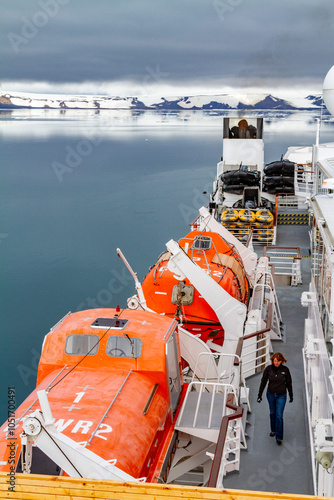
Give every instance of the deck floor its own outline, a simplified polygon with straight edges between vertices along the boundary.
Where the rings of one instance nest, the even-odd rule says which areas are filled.
[[[281,312],[286,334],[285,342],[273,341],[273,349],[283,353],[287,360],[287,365],[291,372],[293,382],[294,400],[291,404],[287,402],[284,414],[284,438],[281,446],[277,446],[275,438],[269,436],[269,409],[264,391],[262,403],[256,403],[258,390],[262,374],[258,374],[247,379],[247,384],[250,390],[250,402],[252,411],[248,416],[248,424],[246,430],[248,437],[248,450],[242,451],[241,455],[240,472],[232,472],[224,478],[224,488],[304,494],[314,494],[313,487],[308,426],[306,406],[302,352],[304,336],[304,321],[307,315],[307,308],[301,307],[301,293],[309,288],[310,276],[310,267],[308,226],[288,225],[278,226],[277,246],[300,246],[302,257],[302,268],[303,284],[296,287],[276,287]],[[259,253],[260,247],[254,249]]]

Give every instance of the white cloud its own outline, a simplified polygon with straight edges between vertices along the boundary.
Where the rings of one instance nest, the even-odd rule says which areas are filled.
[[[165,81],[151,83],[148,79],[143,81],[120,80],[116,81],[85,81],[78,83],[21,80],[17,81],[3,80],[0,84],[0,92],[22,92],[52,94],[97,95],[122,96],[161,96],[159,97],[202,95],[235,94],[256,94],[261,93],[270,94],[286,99],[297,97],[304,97],[311,94],[322,94],[322,81],[303,80],[299,81],[274,80],[271,85],[268,81],[266,86],[252,85],[248,87],[235,85],[231,80],[219,80],[185,82],[179,84]]]

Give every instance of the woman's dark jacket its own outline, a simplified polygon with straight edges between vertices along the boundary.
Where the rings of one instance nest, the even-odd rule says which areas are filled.
[[[293,397],[292,382],[291,375],[289,369],[285,366],[281,364],[281,365],[277,367],[273,364],[266,367],[263,374],[260,385],[258,396],[260,399],[262,396],[262,394],[267,383],[269,380],[268,388],[268,392],[279,395],[286,394],[286,390],[288,391],[290,399],[294,398]]]

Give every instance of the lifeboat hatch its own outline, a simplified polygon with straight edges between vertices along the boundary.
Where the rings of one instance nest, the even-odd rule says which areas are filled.
[[[194,242],[192,246],[193,249],[202,250],[209,250],[211,247],[212,241],[211,237],[203,236],[197,236],[194,240]]]
[[[173,304],[178,305],[182,304],[183,305],[190,305],[193,303],[194,297],[194,287],[190,285],[186,285],[182,282],[178,282],[180,283],[178,284],[173,287],[171,301]]]
[[[125,319],[119,319],[117,316],[113,318],[98,318],[91,324],[91,328],[111,329],[112,330],[121,330],[125,328],[129,322],[129,320]]]
[[[30,473],[35,474],[49,475],[56,476],[60,476],[62,472],[61,468],[39,448],[34,446],[33,449],[33,459],[31,463],[31,468]],[[23,473],[22,466],[22,453],[21,453],[17,464],[16,473]]]

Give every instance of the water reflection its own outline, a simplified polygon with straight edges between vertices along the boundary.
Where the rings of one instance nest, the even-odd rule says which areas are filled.
[[[196,111],[160,112],[73,110],[34,110],[0,111],[1,184],[0,209],[2,216],[0,231],[2,315],[1,319],[2,349],[0,376],[4,382],[0,391],[0,419],[5,420],[7,385],[16,386],[18,404],[35,386],[37,362],[43,339],[51,326],[70,310],[94,307],[123,306],[134,291],[134,284],[116,255],[116,248],[120,246],[141,280],[171,237],[177,239],[186,233],[200,206],[208,203],[209,197],[203,191],[211,192],[217,164],[222,154],[222,116],[235,116],[235,112],[201,112]],[[315,142],[317,113],[286,113],[266,112],[264,129],[265,163],[276,160],[292,145],[309,145]],[[322,127],[322,142],[333,139],[333,120],[327,118]],[[117,274],[120,283],[114,285]]]
[[[276,133],[284,129],[295,134],[314,131],[316,121],[320,116],[319,111],[310,112],[270,111],[257,112],[232,110],[228,111],[197,111],[193,110],[171,111],[113,110],[63,110],[41,109],[13,109],[11,110],[0,110],[0,136],[7,140],[16,139],[35,139],[46,140],[56,137],[81,137],[89,135],[98,135],[103,138],[113,137],[116,132],[119,137],[123,136],[129,138],[135,126],[137,133],[146,134],[148,129],[150,134],[155,136],[168,133],[170,137],[179,135],[181,129],[183,134],[208,134],[212,128],[221,128],[223,116],[251,116],[264,117],[266,125],[265,131],[271,131]],[[334,119],[328,115],[323,115],[322,120],[324,130],[331,129],[334,125]]]

